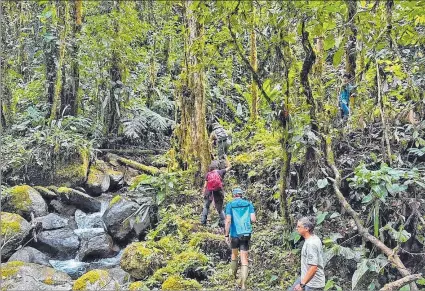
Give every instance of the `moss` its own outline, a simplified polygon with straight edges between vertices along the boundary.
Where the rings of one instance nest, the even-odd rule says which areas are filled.
[[[107,271],[103,270],[96,269],[88,272],[76,280],[73,286],[73,290],[85,290],[88,282],[89,283],[94,284],[95,282],[99,282],[99,287],[104,287],[108,284],[110,280],[109,275]]]
[[[70,159],[73,162],[69,163],[60,163],[55,173],[55,180],[59,185],[64,186],[71,187],[71,186],[83,184],[86,179],[88,171],[89,161],[89,155],[90,157],[89,149],[85,148],[81,148],[78,153],[78,158]]]
[[[132,283],[129,285],[129,291],[147,291],[150,289],[144,284],[145,283],[141,281],[137,281]]]
[[[53,198],[57,197],[56,193],[52,190],[49,189],[45,187],[39,186],[34,186],[33,188],[39,192],[42,196],[42,197],[47,198]]]
[[[162,285],[162,290],[198,290],[202,289],[202,285],[195,280],[191,279],[185,279],[179,276],[171,276],[167,280],[166,279]]]
[[[104,174],[103,172],[99,170],[94,167],[90,167],[89,176],[88,174],[87,183],[89,185],[98,184],[102,181]]]
[[[255,157],[252,153],[247,153],[247,152],[236,156],[233,158],[233,162],[236,164],[241,164],[243,165],[250,164],[254,161]]]
[[[24,219],[21,216],[17,214],[5,212],[1,212],[1,228],[0,226],[1,232],[1,236],[3,237],[7,235],[8,236],[12,236],[21,231],[21,224]]]
[[[164,237],[163,237],[156,243],[158,248],[162,250],[167,254],[173,255],[183,250],[184,246],[175,238],[171,236],[166,236]]]
[[[3,279],[5,279],[15,275],[19,270],[21,266],[22,266],[26,263],[19,261],[12,261],[4,264],[3,263],[0,269],[0,277]]]
[[[122,200],[122,197],[119,195],[115,196],[111,201],[110,200],[109,207],[111,207],[115,204]]]
[[[123,158],[119,157],[121,158],[118,158],[118,161],[133,168],[152,175],[155,175],[159,173],[159,169],[155,167],[149,166],[136,162],[135,161]]]
[[[47,277],[44,281],[43,279],[43,283],[47,284],[48,285],[53,285],[54,283],[54,279],[53,281],[52,277],[48,276],[50,277]]]
[[[61,194],[70,194],[73,190],[71,188],[65,187],[59,187],[57,190],[58,193]]]
[[[11,188],[6,191],[6,195],[10,195],[10,202],[16,210],[20,210],[24,211],[28,209],[31,204],[31,202],[29,194],[30,191],[35,191],[34,189],[27,185],[22,185],[18,186],[15,186]]]
[[[120,264],[122,269],[126,271],[131,274],[134,278],[139,279],[143,279],[151,275],[156,269],[160,268],[163,264],[163,257],[158,249],[154,248],[150,248],[146,247],[145,243],[139,242],[135,242],[126,247],[123,253]]]

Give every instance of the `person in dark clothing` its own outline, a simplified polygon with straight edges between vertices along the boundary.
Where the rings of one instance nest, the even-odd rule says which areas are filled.
[[[224,192],[223,186],[222,182],[226,173],[230,170],[231,166],[228,160],[226,158],[226,169],[218,170],[219,165],[218,161],[214,161],[210,164],[208,173],[205,176],[205,182],[203,187],[204,199],[204,205],[201,217],[201,224],[206,225],[207,218],[210,206],[213,200],[216,209],[219,215],[219,226],[224,228],[225,215],[223,210]]]
[[[214,122],[212,125],[212,131],[210,135],[210,141],[212,144],[213,148],[216,148],[216,159],[221,160],[226,158],[227,152],[231,142],[229,136],[226,131],[218,122]]]

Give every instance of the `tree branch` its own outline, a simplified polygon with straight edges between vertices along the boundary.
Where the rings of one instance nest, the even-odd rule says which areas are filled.
[[[422,274],[414,274],[412,275],[406,276],[400,279],[393,282],[386,284],[382,289],[381,287],[380,291],[394,291],[398,290],[403,286],[422,278]]]

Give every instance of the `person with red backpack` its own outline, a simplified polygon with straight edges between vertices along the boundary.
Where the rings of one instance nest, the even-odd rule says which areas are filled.
[[[226,169],[219,170],[219,161],[212,161],[209,167],[208,173],[205,176],[205,181],[203,189],[204,197],[204,205],[201,218],[201,224],[206,225],[207,218],[210,206],[213,200],[214,201],[215,207],[219,215],[219,226],[224,228],[225,214],[224,216],[223,205],[224,197],[223,180],[226,173],[230,170],[231,166],[228,160],[226,158]]]

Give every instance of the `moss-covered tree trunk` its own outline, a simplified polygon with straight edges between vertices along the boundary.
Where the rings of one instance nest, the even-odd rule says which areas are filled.
[[[346,0],[346,4],[348,8],[347,25],[346,23],[348,39],[346,46],[346,62],[345,71],[351,74],[352,78],[356,77],[355,76],[356,68],[356,58],[357,54],[356,50],[357,36],[357,27],[355,21],[355,16],[357,12],[357,0]]]
[[[206,126],[206,98],[204,84],[204,76],[202,60],[203,42],[201,32],[203,28],[197,21],[196,16],[191,9],[192,1],[183,1],[184,9],[184,17],[186,29],[185,42],[185,70],[181,75],[180,112],[180,123],[176,131],[178,137],[180,150],[182,151],[182,161],[189,167],[196,164],[198,165],[198,170],[206,172],[210,161],[210,156]]]
[[[252,69],[256,72],[258,71],[257,52],[256,36],[255,25],[255,19],[256,11],[254,1],[251,2],[252,8],[251,22],[250,45],[250,62]],[[251,91],[252,104],[251,105],[251,120],[254,121],[257,119],[258,115],[259,98],[258,89],[258,85],[254,79],[254,76],[252,76]]]

